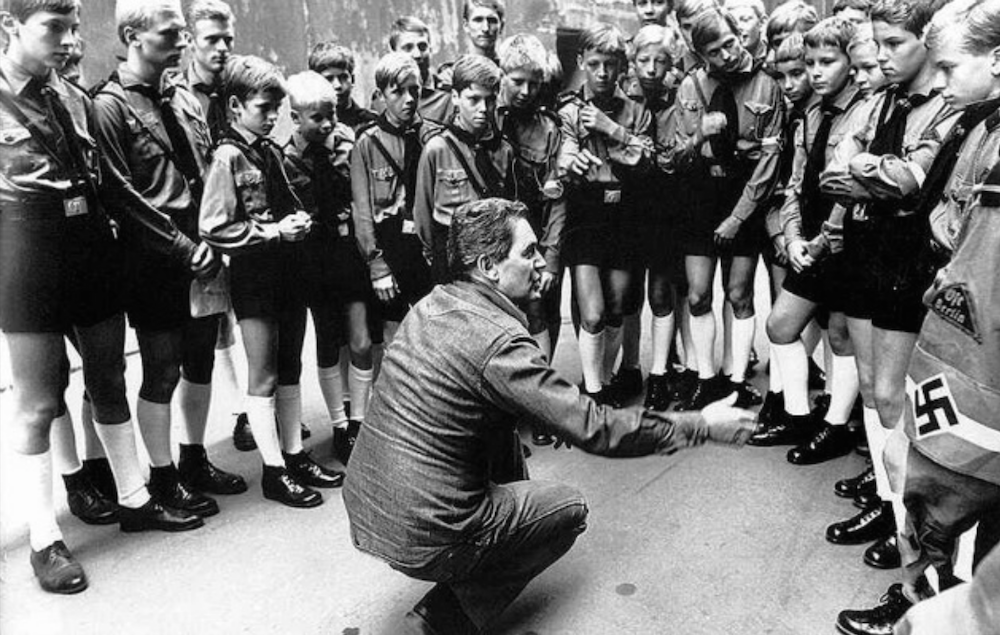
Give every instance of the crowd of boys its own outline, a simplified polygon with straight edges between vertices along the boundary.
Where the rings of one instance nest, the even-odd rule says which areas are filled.
[[[695,410],[735,393],[739,407],[762,405],[752,446],[790,445],[788,462],[808,466],[863,450],[871,466],[833,487],[862,511],[825,530],[835,544],[870,544],[863,561],[876,568],[903,568],[903,578],[874,609],[841,612],[836,627],[848,634],[888,633],[912,605],[960,582],[953,571],[957,537],[976,525],[975,564],[1000,540],[1000,288],[997,284],[1000,189],[1000,0],[838,0],[825,20],[803,0],[787,0],[768,15],[761,0],[633,0],[641,28],[629,37],[613,24],[596,23],[578,34],[579,83],[564,86],[557,58],[532,34],[502,38],[505,14],[501,0],[465,0],[462,17],[469,53],[431,70],[431,27],[412,15],[394,21],[367,108],[356,101],[354,54],[336,41],[312,46],[306,69],[287,78],[262,58],[234,54],[236,17],[223,0],[118,0],[114,17],[126,55],[111,76],[81,89],[78,0],[4,0],[0,14],[7,45],[0,59],[0,324],[9,342],[16,399],[14,455],[27,482],[32,568],[45,591],[76,594],[89,584],[55,521],[51,472],[64,476],[71,513],[92,524],[119,523],[122,531],[194,530],[220,509],[213,496],[245,493],[247,481],[212,464],[204,447],[215,365],[236,383],[231,355],[238,323],[249,373],[233,439],[239,449],[261,452],[263,496],[294,508],[322,505],[321,489],[341,486],[345,471],[321,465],[304,450],[300,384],[307,315],[315,326],[318,379],[334,431],[334,455],[347,467],[382,354],[411,306],[448,278],[448,233],[458,207],[494,196],[524,202],[545,261],[538,299],[526,307],[529,332],[550,360],[559,334],[563,274],[568,270],[584,395],[613,408],[640,397],[648,410]],[[748,383],[755,361],[754,278],[761,255],[771,284],[767,395]],[[139,465],[123,380],[125,315],[138,340],[143,375],[134,417],[151,464],[146,480]],[[69,378],[64,339],[81,351],[86,389],[81,458],[63,396]],[[651,362],[644,387],[639,367],[642,307],[649,298]],[[716,359],[715,270],[721,269],[723,355]],[[811,357],[821,339],[825,356],[824,391],[810,404],[809,391],[823,380]],[[289,139],[271,139],[287,97],[293,131]],[[179,461],[173,460],[171,405],[181,414]],[[537,446],[557,440],[536,429]]]

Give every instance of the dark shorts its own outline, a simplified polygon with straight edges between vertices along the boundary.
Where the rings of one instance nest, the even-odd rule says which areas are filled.
[[[11,333],[63,333],[75,326],[93,326],[121,312],[120,254],[110,226],[106,218],[92,205],[89,214],[66,218],[61,199],[54,204],[16,210],[6,204],[0,212],[0,330]]]
[[[874,233],[871,220],[855,220],[849,212],[844,221],[844,282],[853,290],[848,302],[844,307],[844,313],[851,318],[865,320],[872,320],[872,307],[876,292],[875,287],[876,277],[873,267],[872,259],[876,246],[873,242]]]
[[[238,320],[250,318],[277,318],[282,311],[291,311],[306,305],[306,294],[301,275],[304,250],[300,243],[280,243],[276,245],[269,245],[257,252],[232,256],[230,262],[230,291],[234,312]]]
[[[873,241],[876,246],[871,260],[875,278],[871,306],[873,326],[881,329],[913,333],[919,333],[927,309],[923,303],[923,295],[933,282],[935,272],[929,261],[926,249],[929,238],[926,220],[913,216],[875,219]]]
[[[799,274],[790,268],[783,284],[784,290],[834,312],[844,312],[846,307],[851,301],[852,291],[844,276],[845,257],[841,253],[828,256],[812,267]]]
[[[354,237],[341,237],[333,235],[325,230],[312,234],[303,244],[303,253],[301,263],[302,284],[306,287],[306,302],[311,307],[331,304],[342,306],[352,302],[367,301],[371,293],[368,269],[364,262]]]
[[[175,260],[166,256],[142,250],[130,250],[126,247],[124,274],[124,301],[130,324],[135,330],[164,331],[181,328],[191,319],[190,306],[190,286],[192,278],[188,270]]]
[[[764,219],[763,213],[755,213],[743,223],[731,244],[721,249],[715,242],[714,232],[725,218],[729,216],[739,200],[746,184],[746,178],[734,177],[713,178],[705,174],[694,174],[685,183],[686,192],[683,197],[685,208],[680,216],[680,249],[684,255],[715,257],[737,256],[752,257],[760,254]]]
[[[635,209],[636,201],[626,198],[618,202],[605,202],[605,191],[602,187],[584,186],[572,190],[567,201],[567,218],[561,250],[561,260],[567,266],[590,265],[605,269],[630,270],[644,266],[646,248],[640,216]]]
[[[391,303],[383,303],[376,299],[372,303],[373,312],[378,319],[388,321],[400,322],[412,306],[429,293],[433,286],[430,269],[424,259],[419,238],[414,234],[401,234],[396,227],[376,228],[379,244],[383,251],[383,256],[393,274],[399,289],[397,297]]]

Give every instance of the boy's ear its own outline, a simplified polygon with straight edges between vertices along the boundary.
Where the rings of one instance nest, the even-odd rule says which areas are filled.
[[[122,36],[126,44],[126,46],[130,46],[136,37],[138,33],[137,28],[130,26],[125,26],[122,32]]]
[[[301,116],[299,112],[293,108],[289,110],[292,122],[296,124],[299,124],[301,120]]]
[[[242,111],[242,104],[239,99],[236,95],[231,95],[228,99],[228,107],[231,112],[238,114],[241,109]]]
[[[584,71],[586,69],[584,68],[583,55],[578,53],[577,58],[577,62],[578,68],[580,71]]]

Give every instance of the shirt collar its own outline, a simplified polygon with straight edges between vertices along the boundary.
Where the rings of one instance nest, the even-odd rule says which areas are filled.
[[[213,81],[204,77],[200,71],[200,69],[196,62],[192,61],[189,65],[184,76],[189,86],[197,88],[203,92],[210,93],[218,89],[221,83],[218,79]]]
[[[831,105],[839,112],[843,112],[847,110],[858,96],[859,90],[858,86],[852,82],[842,90],[840,92],[834,99]]]
[[[58,79],[55,71],[49,70],[45,78],[37,78],[32,75],[25,69],[16,63],[4,54],[0,54],[0,67],[12,90],[16,95],[20,95],[22,92],[32,80],[41,81],[54,89],[58,90]]]
[[[611,101],[624,102],[628,99],[626,95],[619,85],[616,85],[610,99]],[[588,85],[585,82],[581,88],[581,96],[584,101],[590,103],[595,97],[595,96]]]

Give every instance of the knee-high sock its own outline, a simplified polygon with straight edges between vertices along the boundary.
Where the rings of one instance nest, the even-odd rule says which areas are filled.
[[[216,349],[215,354],[215,367],[221,375],[223,382],[229,390],[237,395],[243,395],[246,391],[240,382],[234,357],[236,346],[234,345],[224,348]],[[240,400],[234,400],[234,414],[240,411]]]
[[[170,440],[171,432],[171,415],[170,404],[162,404],[151,402],[140,397],[137,400],[136,410],[138,426],[152,466],[157,467],[164,467],[172,464],[172,457]]]
[[[852,409],[859,392],[859,379],[855,356],[841,356],[834,354],[831,363],[833,380],[831,384],[831,399],[829,408],[825,417],[826,422],[835,425],[842,425],[847,423]]]
[[[76,473],[82,466],[77,452],[76,439],[72,418],[68,411],[52,421],[50,433],[51,451],[51,462],[58,473],[64,475]]]
[[[49,450],[39,454],[29,455],[12,452],[11,456],[16,466],[19,484],[24,488],[30,542],[32,550],[39,551],[63,538],[56,519],[53,491],[53,474],[52,455]]]
[[[204,445],[212,394],[212,384],[197,384],[181,378],[178,386],[177,395],[181,417],[181,443],[188,445]]]
[[[774,350],[774,344],[769,343],[769,391],[775,393],[782,393],[784,388],[782,375],[780,366],[776,357]]]
[[[88,399],[84,398],[81,407],[81,425],[83,432],[83,459],[92,459],[105,458],[106,454],[103,446],[97,434],[96,428],[93,417],[93,409]]]
[[[616,362],[623,338],[622,327],[619,327],[607,325],[604,332],[605,342],[604,354],[602,364],[602,379],[603,383],[609,383],[614,372]]]
[[[699,316],[691,315],[690,320],[693,351],[697,361],[698,374],[700,379],[709,379],[717,375],[714,359],[716,330],[715,317],[712,311]]]
[[[891,490],[884,460],[884,452],[886,441],[890,431],[882,427],[877,410],[866,405],[863,409],[863,421],[870,452],[875,478],[877,494],[883,499],[888,500]]]
[[[332,423],[336,427],[347,427],[347,416],[344,404],[343,382],[339,364],[329,367],[318,367],[319,386]]]
[[[698,364],[697,357],[694,351],[695,348],[691,329],[691,318],[688,303],[684,300],[678,310],[680,335],[684,353],[683,364],[687,370],[698,371]]]
[[[351,400],[351,419],[358,421],[364,421],[371,389],[373,373],[372,369],[361,369],[351,364],[349,370],[348,384]]]
[[[276,430],[276,397],[248,396],[245,401],[249,423],[262,458],[264,465],[284,467],[284,463],[277,431]]]
[[[593,334],[581,328],[578,335],[581,366],[585,389],[589,393],[596,393],[603,387],[602,374],[605,344],[605,329]]]
[[[833,360],[834,356],[829,338],[829,331],[826,329],[822,329],[824,370],[825,380],[824,393],[831,394],[833,382]]]
[[[730,376],[734,374],[734,338],[733,327],[734,315],[732,305],[727,301],[723,301],[723,313],[722,317],[723,331],[723,354],[721,370],[723,374]]]
[[[95,421],[95,429],[105,449],[114,477],[120,505],[130,508],[137,508],[147,503],[150,499],[139,464],[132,422],[128,421],[120,424],[106,425]]]
[[[548,330],[544,329],[538,333],[532,335],[547,360],[551,365],[551,357],[552,353],[551,346],[551,339]]]
[[[774,354],[779,366],[783,384],[786,412],[791,415],[804,415],[809,414],[808,390],[807,386],[808,376],[808,366],[805,348],[800,338],[789,344],[772,344]]]
[[[662,317],[653,315],[652,320],[651,337],[652,355],[651,374],[662,375],[666,373],[671,343],[673,339],[675,323],[674,312]]]
[[[275,409],[280,435],[281,449],[288,454],[299,454],[303,449],[301,430],[302,408],[301,390],[299,384],[293,385],[279,385],[276,390],[275,403]]]
[[[639,313],[624,316],[623,324],[622,339],[622,355],[621,368],[638,368],[640,363],[641,323],[641,317]]]
[[[732,368],[730,373],[732,381],[738,383],[744,382],[747,367],[749,362],[755,334],[756,320],[755,314],[745,318],[734,317],[731,324],[732,342]]]
[[[349,346],[345,344],[341,348],[339,354],[339,364],[342,381],[342,391],[349,402],[350,400],[350,396],[348,383],[350,362],[350,351]]]

